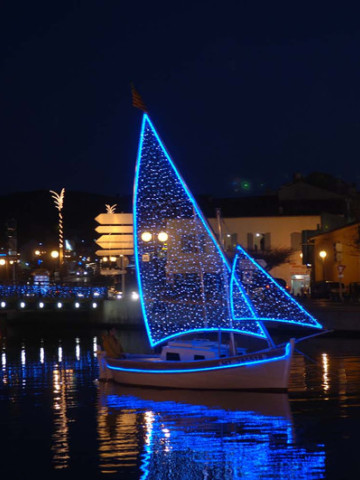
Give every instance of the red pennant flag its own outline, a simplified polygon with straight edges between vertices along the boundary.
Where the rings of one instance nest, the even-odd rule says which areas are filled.
[[[135,88],[133,84],[131,84],[132,100],[132,104],[134,107],[139,109],[146,113],[148,113],[148,112],[147,108],[140,95]]]

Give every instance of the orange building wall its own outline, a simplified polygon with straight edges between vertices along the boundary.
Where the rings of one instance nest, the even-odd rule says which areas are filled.
[[[320,281],[324,279],[325,274],[325,280],[332,281],[339,281],[338,271],[337,266],[340,264],[346,266],[343,273],[344,277],[340,280],[346,285],[352,282],[360,282],[360,246],[357,242],[359,241],[359,231],[360,223],[352,225],[326,233],[313,238],[314,242],[314,264],[315,281]],[[341,243],[342,247],[342,251],[341,258],[336,259],[334,243]],[[327,255],[323,263],[319,255],[322,250],[326,251]]]

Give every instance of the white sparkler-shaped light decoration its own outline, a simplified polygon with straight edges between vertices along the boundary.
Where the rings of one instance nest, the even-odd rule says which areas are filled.
[[[64,246],[63,237],[63,219],[62,212],[64,201],[65,188],[63,188],[60,193],[50,190],[51,195],[52,193],[52,197],[54,200],[55,206],[58,210],[59,214],[59,255],[60,265],[61,263],[62,265],[64,256],[63,251],[63,244]]]

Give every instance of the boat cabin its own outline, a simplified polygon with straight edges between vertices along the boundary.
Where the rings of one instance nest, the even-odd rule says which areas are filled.
[[[208,360],[230,356],[230,350],[229,345],[224,344],[220,344],[214,341],[198,339],[198,340],[181,341],[181,340],[168,342],[168,344],[162,348],[161,355],[161,359],[165,361],[185,361]],[[246,353],[246,349],[238,348],[236,353],[239,355]]]

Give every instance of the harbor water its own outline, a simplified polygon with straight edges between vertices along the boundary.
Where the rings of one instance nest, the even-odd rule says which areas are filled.
[[[1,479],[54,478],[81,479],[140,479],[144,480],[207,479],[359,479],[358,439],[360,428],[360,337],[331,335],[315,338],[301,345],[304,355],[295,354],[291,371],[289,394],[184,391],[134,388],[99,382],[96,350],[102,331],[94,327],[54,325],[46,324],[5,327],[1,331],[0,412],[1,440]],[[131,352],[148,350],[143,330],[119,331],[125,349]]]

